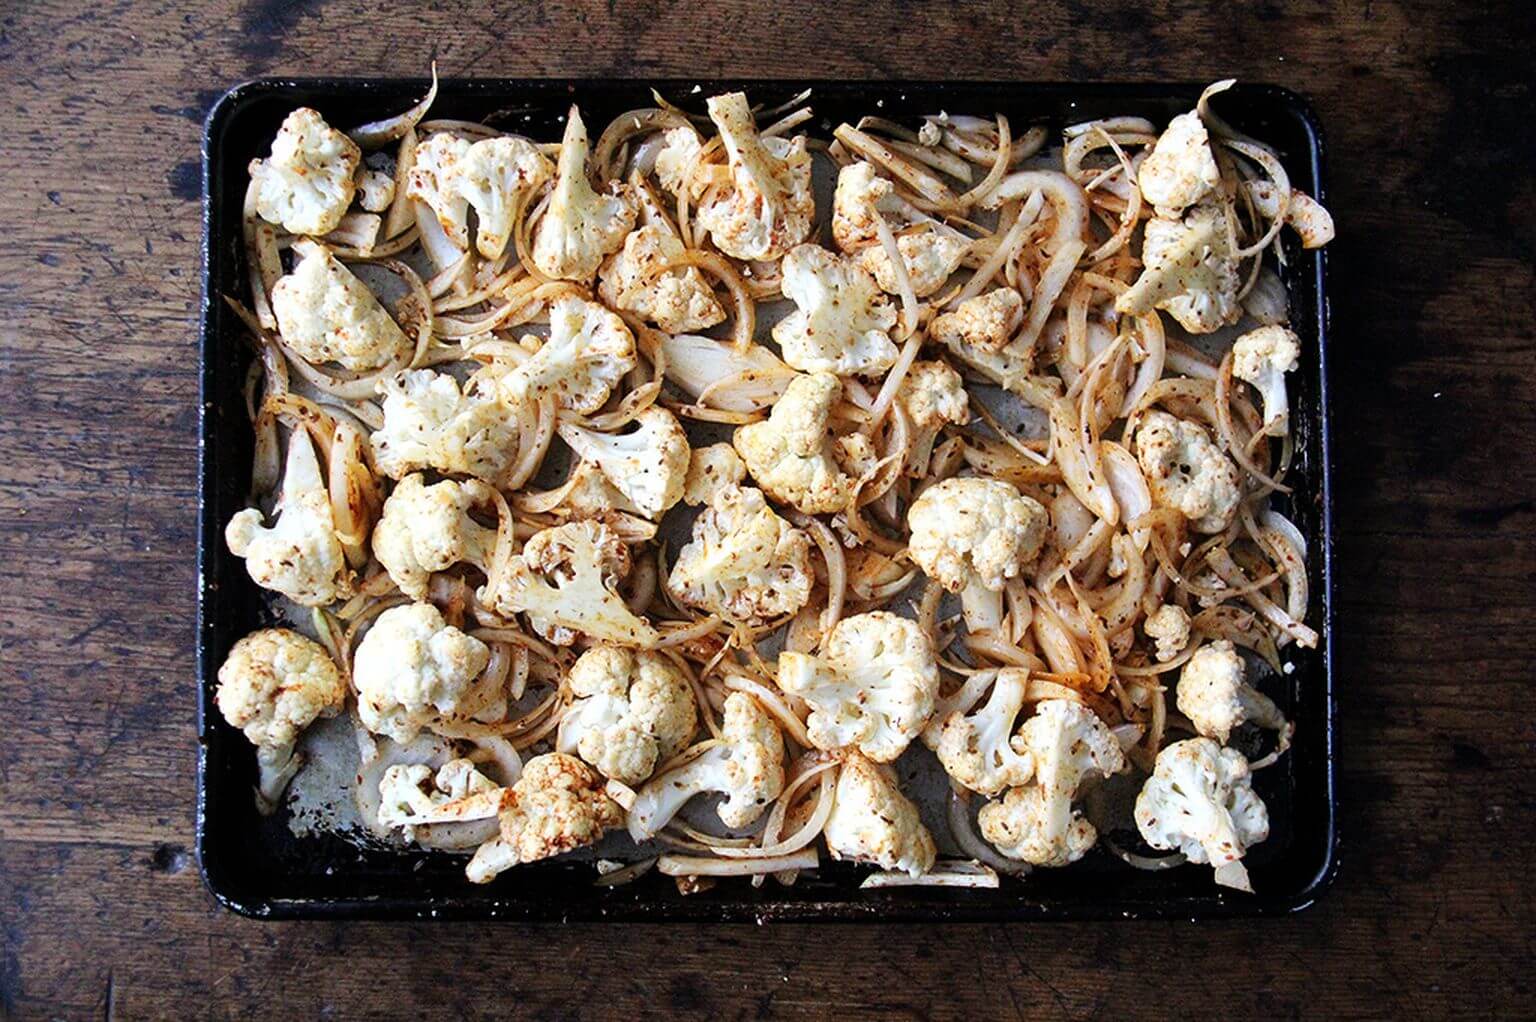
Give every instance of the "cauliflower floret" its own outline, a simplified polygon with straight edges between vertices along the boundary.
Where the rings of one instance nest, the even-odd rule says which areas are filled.
[[[1299,339],[1295,333],[1280,324],[1260,327],[1239,337],[1234,344],[1232,371],[1234,375],[1254,386],[1260,393],[1264,410],[1264,432],[1282,437],[1288,430],[1289,414],[1285,374],[1298,369],[1300,350]]]
[[[667,129],[663,135],[663,143],[656,156],[655,171],[663,186],[675,195],[681,194],[688,183],[687,177],[698,160],[703,147],[699,133],[689,124]]]
[[[708,506],[694,521],[691,541],[681,549],[667,585],[682,602],[737,621],[754,622],[799,611],[809,600],[813,578],[809,536],[789,524],[769,507],[760,489],[727,485],[711,494]]]
[[[357,688],[359,716],[368,730],[403,743],[413,740],[420,731],[446,721],[467,721],[478,716],[497,717],[505,713],[505,694],[484,683],[480,676],[489,662],[490,650],[484,643],[447,624],[439,610],[429,603],[416,603],[385,610],[365,635],[354,657],[353,679]]]
[[[719,743],[665,773],[654,777],[639,791],[627,817],[628,832],[637,843],[656,835],[692,797],[701,793],[717,792],[725,796],[716,809],[719,819],[728,827],[744,827],[753,823],[784,790],[784,742],[774,718],[748,694],[733,691],[726,697]]]
[[[480,846],[466,868],[466,877],[473,883],[486,883],[508,868],[561,854],[597,842],[606,831],[623,824],[623,810],[606,794],[602,778],[577,758],[557,752],[538,756],[526,763],[521,776],[505,796],[500,815],[500,836]]]
[[[257,211],[263,219],[297,235],[323,235],[337,229],[354,196],[354,175],[362,155],[357,145],[344,134],[330,127],[316,110],[301,107],[287,116],[276,136],[268,158],[253,160],[248,170],[257,188]]]
[[[1156,646],[1155,654],[1157,661],[1164,662],[1172,660],[1188,645],[1190,636],[1190,617],[1184,609],[1175,604],[1164,604],[1146,618],[1143,628],[1148,638],[1154,640]]]
[[[696,726],[696,708],[690,683],[672,663],[660,654],[599,645],[584,652],[567,675],[567,683],[575,699],[560,722],[556,749],[579,756],[605,776],[634,787],[649,778],[657,764],[668,761],[691,742]]]
[[[1272,700],[1246,683],[1245,664],[1230,640],[1219,640],[1201,647],[1183,667],[1177,689],[1177,707],[1190,720],[1199,734],[1226,743],[1233,729],[1249,721],[1266,728],[1283,732],[1288,726],[1283,714]]]
[[[609,306],[631,312],[669,334],[701,330],[722,322],[727,316],[709,284],[695,266],[663,269],[686,255],[686,248],[669,227],[654,222],[629,233],[621,251],[610,257],[602,266],[598,292]]]
[[[956,709],[941,725],[935,750],[940,762],[953,780],[970,790],[993,797],[1007,788],[1023,785],[1030,779],[1034,769],[1033,756],[1025,749],[1015,750],[1012,744],[1016,719],[1023,705],[1028,677],[1028,670],[1008,668],[997,671],[987,703],[970,715]]]
[[[911,423],[912,436],[904,472],[915,479],[926,475],[934,445],[944,425],[964,425],[970,421],[968,395],[961,376],[946,363],[939,361],[921,361],[913,363],[897,396]]]
[[[1033,562],[1044,544],[1050,517],[1043,506],[1005,481],[986,478],[955,478],[942,481],[926,489],[908,511],[909,554],[916,565],[947,590],[961,595],[967,626],[976,631],[994,630],[1001,625],[1003,588]]]
[[[617,591],[617,584],[630,573],[631,557],[627,546],[609,524],[593,520],[582,520],[535,532],[502,575],[477,590],[480,601],[499,616],[522,612],[537,632],[558,645],[571,645],[581,636],[627,646],[651,647],[659,638],[653,627],[630,611]]]
[[[488,367],[477,372],[461,390],[454,376],[425,369],[404,371],[382,384],[384,424],[370,436],[378,470],[396,480],[411,472],[431,468],[440,472],[466,474],[495,484],[505,476],[519,448],[518,416],[512,402],[501,400],[496,370]]]
[[[646,516],[655,518],[676,504],[682,497],[691,451],[687,436],[675,417],[663,408],[652,406],[639,413],[635,419],[638,429],[628,434],[601,433],[563,422],[559,427],[560,436],[583,460],[596,464],[610,483]]]
[[[368,287],[327,251],[317,246],[308,250],[292,271],[277,282],[272,291],[272,306],[284,342],[303,358],[312,363],[335,362],[354,372],[376,369],[407,356],[413,344]]]
[[[1133,285],[1116,298],[1116,311],[1127,314],[1143,314],[1154,308],[1165,310],[1191,334],[1207,334],[1240,319],[1243,311],[1238,298],[1240,280],[1229,233],[1229,221],[1223,208],[1212,203],[1193,207],[1182,219],[1154,218],[1146,223],[1142,255],[1144,269]]]
[[[897,349],[888,332],[896,323],[896,312],[869,274],[854,261],[808,243],[794,248],[782,259],[782,291],[798,308],[773,327],[772,335],[788,365],[803,371],[869,375],[889,370],[897,358]]]
[[[456,192],[474,208],[478,220],[475,243],[477,251],[487,259],[499,259],[509,243],[513,222],[518,210],[528,202],[533,192],[550,178],[551,165],[535,145],[522,138],[499,137],[481,140],[471,145],[458,161],[453,181]]]
[[[1219,533],[1230,524],[1241,498],[1240,477],[1235,465],[1212,441],[1202,426],[1159,411],[1147,413],[1136,433],[1136,453],[1155,503],[1180,510],[1196,532]]]
[[[276,519],[270,528],[264,526],[262,513],[253,507],[241,511],[230,520],[224,534],[230,552],[245,559],[249,576],[258,584],[305,606],[322,606],[350,596],[354,592],[353,578],[335,527],[329,493],[323,481],[313,444],[305,430],[299,429],[290,436],[281,493],[275,509]]]
[[[334,662],[319,644],[291,630],[275,628],[256,631],[235,643],[219,670],[216,703],[227,723],[240,730],[257,749],[258,769],[257,806],[264,814],[272,812],[285,787],[302,763],[294,751],[299,734],[317,718],[335,716],[344,706],[347,688]]]
[[[807,513],[829,513],[846,509],[856,477],[850,475],[836,460],[838,449],[827,428],[830,412],[842,391],[841,381],[829,372],[798,376],[789,386],[766,421],[739,426],[732,441],[753,479],[773,498]]]
[[[988,803],[977,815],[982,835],[1006,856],[1040,866],[1064,866],[1081,858],[1096,842],[1097,830],[1072,805],[1084,780],[1095,774],[1106,777],[1125,769],[1126,761],[1116,737],[1091,710],[1073,700],[1046,700],[1037,704],[1036,713],[1025,723],[1012,743],[1014,750],[1032,756],[1035,766],[1035,780],[1009,790],[1002,800]]]
[[[834,194],[833,237],[840,249],[857,256],[862,267],[873,275],[881,289],[895,295],[899,290],[891,261],[878,235],[877,218],[885,218],[893,233],[913,291],[922,298],[940,289],[961,264],[972,245],[969,238],[928,215],[896,195],[891,181],[877,175],[872,164],[860,161],[841,169]]]
[[[732,93],[708,99],[708,112],[719,131],[727,154],[732,185],[700,206],[695,219],[700,228],[709,232],[716,246],[728,255],[741,260],[775,261],[809,235],[815,211],[810,158],[803,135],[792,140],[758,136],[745,94]]]
[[[1156,849],[1179,849],[1190,862],[1213,864],[1218,884],[1252,892],[1247,872],[1240,861],[1248,848],[1265,840],[1270,832],[1267,808],[1252,787],[1248,760],[1236,750],[1222,748],[1206,737],[1171,743],[1158,754],[1153,772],[1137,798],[1134,815],[1142,837]]]
[[[806,700],[812,708],[807,724],[810,741],[819,749],[830,750],[854,747],[876,762],[892,762],[924,727],[933,710],[939,679],[934,650],[918,624],[882,610],[844,618],[826,636],[819,657],[787,651],[779,656],[777,681],[781,690]]]
[[[932,870],[936,856],[936,845],[930,833],[922,823],[916,806],[902,794],[897,784],[867,758],[851,751],[844,758],[835,789],[835,800],[823,832],[829,852],[836,859],[873,864],[887,870],[900,870],[915,878]]]
[[[896,236],[896,244],[916,298],[926,297],[940,290],[963,262],[971,247],[971,240],[961,233],[941,224],[924,223],[908,228]],[[891,260],[883,244],[865,247],[858,255],[859,264],[871,274],[882,291],[898,295],[900,288]]]
[[[709,503],[713,495],[722,487],[739,485],[746,476],[745,464],[729,443],[719,443],[692,450],[682,498],[684,503],[695,506]]]
[[[1002,352],[1024,320],[1024,303],[1021,294],[1012,288],[1004,287],[965,300],[953,311],[936,317],[931,325],[930,334],[934,340],[958,352],[968,349],[989,352]]]
[[[460,250],[468,250],[468,200],[457,187],[460,164],[468,154],[472,144],[468,140],[443,131],[417,143],[413,152],[413,161],[407,184],[407,197],[424,204],[432,211],[448,239]]]
[[[1184,209],[1199,202],[1219,186],[1221,178],[1209,140],[1208,133],[1198,113],[1193,111],[1174,117],[1142,162],[1137,174],[1137,181],[1143,197],[1155,207],[1158,217],[1177,218]]]
[[[426,600],[431,575],[465,561],[486,572],[495,549],[497,529],[482,526],[468,514],[473,507],[489,505],[493,499],[489,486],[477,480],[461,482],[449,480],[428,486],[420,473],[409,475],[398,484],[387,499],[372,538],[373,553],[402,592],[416,600]]]
[[[549,277],[590,283],[604,257],[618,249],[636,222],[639,207],[626,185],[614,183],[611,194],[601,194],[593,189],[585,167],[589,149],[587,132],[576,106],[571,106],[558,160],[556,183],[547,208],[535,231],[531,256],[538,269]]]
[[[360,165],[354,177],[358,202],[365,211],[379,213],[388,209],[395,197],[395,183],[392,175],[378,170],[372,170]]]
[[[503,391],[515,400],[527,395],[553,394],[560,408],[585,415],[600,409],[619,380],[635,366],[635,347],[633,335],[620,317],[598,304],[571,295],[556,300],[549,310],[550,334],[536,352],[503,379]]]
[[[477,769],[469,759],[457,758],[449,761],[435,772],[426,764],[398,764],[388,767],[379,783],[380,803],[377,821],[385,828],[401,828],[407,841],[417,839],[416,828],[445,823],[460,823],[497,817],[510,790],[497,785]]]

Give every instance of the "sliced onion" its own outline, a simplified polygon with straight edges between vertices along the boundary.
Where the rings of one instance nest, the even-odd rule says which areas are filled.
[[[368,123],[348,131],[349,137],[361,147],[365,149],[377,148],[404,135],[415,128],[429,110],[438,93],[438,80],[435,60],[431,72],[431,85],[422,100],[405,112],[386,119]]]
[[[883,871],[872,874],[861,883],[860,889],[876,889],[894,887],[925,886],[959,888],[981,888],[994,889],[1000,886],[999,876],[996,870],[979,862],[959,860],[938,862],[928,873],[915,877],[903,871]]]
[[[679,877],[755,876],[789,870],[814,869],[819,865],[819,853],[812,847],[787,855],[770,858],[748,859],[731,859],[665,854],[657,859],[657,869],[664,875]]]
[[[966,855],[1002,874],[1018,877],[1025,876],[1033,870],[1029,864],[1004,857],[990,846],[975,830],[969,803],[969,796],[953,790],[948,805],[948,819],[951,835]]]

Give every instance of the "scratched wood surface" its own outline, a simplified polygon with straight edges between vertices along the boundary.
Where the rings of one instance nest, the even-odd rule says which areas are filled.
[[[738,1017],[781,1014],[969,1018],[1022,1015],[1420,1016],[1522,1014],[1530,1011],[1536,806],[1529,685],[1536,635],[1536,392],[1536,234],[1530,3],[980,3],[836,5],[719,1],[674,11],[661,4],[538,4],[341,2],[169,0],[160,4],[31,2],[0,8],[0,770],[0,1018],[268,1016]],[[444,74],[967,76],[1031,79],[1267,79],[1310,94],[1328,130],[1338,237],[1333,264],[1339,486],[1343,848],[1337,887],[1309,912],[1270,922],[924,928],[263,925],[218,910],[191,861],[194,746],[193,630],[199,125],[207,105],[231,82],[270,73],[418,74],[435,58]]]

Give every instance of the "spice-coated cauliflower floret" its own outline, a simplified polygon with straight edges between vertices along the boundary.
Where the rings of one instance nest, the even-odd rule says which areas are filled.
[[[898,351],[888,332],[896,324],[896,313],[871,276],[853,261],[811,244],[795,247],[782,261],[782,291],[798,308],[774,326],[772,335],[788,364],[801,371],[867,375],[885,371],[894,364]]]
[[[1023,321],[1024,303],[1020,293],[1012,288],[1004,287],[964,300],[955,310],[936,317],[930,328],[930,334],[934,340],[954,350],[970,349],[989,352],[999,352],[1004,350]]]
[[[1163,605],[1145,619],[1143,628],[1148,638],[1155,641],[1155,656],[1159,662],[1171,661],[1187,646],[1190,638],[1190,617],[1182,607],[1172,603]]]
[[[366,211],[376,213],[383,212],[389,208],[395,198],[395,182],[392,175],[379,170],[369,169],[365,166],[360,166],[355,176],[355,184],[358,204]]]
[[[1027,670],[1009,668],[997,671],[988,702],[969,715],[958,709],[949,715],[940,728],[935,753],[951,778],[968,789],[990,797],[1008,788],[1025,784],[1034,771],[1033,757],[1026,750],[1016,750],[1012,745],[1017,717],[1023,705],[1028,679]]]
[[[680,195],[689,184],[688,177],[702,152],[703,144],[699,133],[690,125],[681,125],[667,130],[663,134],[663,144],[657,153],[654,166],[658,178],[663,186],[675,195]]]
[[[657,653],[598,645],[585,651],[568,673],[567,683],[575,699],[560,721],[557,743],[560,752],[577,754],[605,776],[631,786],[645,782],[658,764],[669,760],[689,744],[695,732],[697,715],[693,693],[687,679],[669,660]]]
[[[547,208],[535,229],[531,257],[538,270],[553,278],[586,282],[591,281],[604,257],[620,248],[636,221],[639,207],[627,186],[616,182],[610,195],[599,193],[591,186],[586,167],[589,145],[587,133],[577,107],[571,106],[558,160],[556,183]]]
[[[1207,130],[1198,113],[1193,111],[1174,117],[1148,153],[1137,172],[1137,181],[1143,197],[1155,207],[1159,217],[1177,218],[1184,209],[1201,201],[1219,186],[1221,178],[1210,143]]]
[[[500,397],[495,370],[488,367],[477,372],[461,390],[454,376],[426,369],[403,371],[382,384],[384,424],[372,434],[371,441],[379,471],[396,480],[411,472],[427,469],[469,475],[496,484],[506,473],[519,449],[519,429],[515,407]]]
[[[1234,464],[1216,445],[1201,426],[1159,411],[1147,413],[1135,436],[1137,456],[1156,504],[1177,509],[1190,521],[1193,530],[1203,533],[1218,533],[1229,525],[1241,500],[1240,476]]]
[[[549,309],[550,332],[536,352],[503,379],[502,391],[514,400],[530,395],[553,394],[560,408],[585,415],[598,411],[607,400],[613,388],[636,363],[634,336],[620,317],[599,304],[571,295],[556,300]]]
[[[724,796],[715,812],[728,827],[744,827],[753,823],[784,790],[784,741],[775,720],[751,695],[733,691],[726,697],[719,743],[665,773],[652,778],[638,793],[627,817],[628,832],[636,842],[645,841],[660,831],[693,796],[716,791]]]
[[[499,837],[480,846],[465,871],[470,882],[485,883],[512,866],[559,855],[598,841],[606,831],[623,824],[623,809],[606,794],[602,778],[577,758],[557,752],[534,757],[524,767],[521,776],[504,797]]]
[[[271,527],[264,526],[262,512],[250,507],[235,514],[225,529],[225,541],[232,554],[245,559],[249,576],[258,584],[305,606],[322,606],[352,595],[353,581],[335,525],[329,493],[322,478],[314,447],[307,432],[300,428],[290,436],[281,493],[275,509],[276,519]]]
[[[688,439],[673,413],[653,405],[639,413],[635,420],[638,429],[624,434],[603,433],[566,423],[559,425],[560,437],[585,461],[596,464],[611,484],[645,515],[655,518],[676,504],[682,497],[691,455]]]
[[[1124,769],[1127,761],[1116,737],[1090,709],[1073,700],[1046,700],[1037,704],[1035,715],[1026,722],[1012,743],[1016,752],[1030,754],[1035,764],[1035,780],[1009,790],[1002,800],[989,803],[981,809],[977,819],[983,836],[1006,856],[1040,866],[1064,866],[1081,858],[1096,843],[1097,831],[1072,805],[1084,780],[1093,775],[1108,777]]]
[[[841,169],[834,194],[833,235],[839,249],[856,255],[864,269],[873,275],[881,289],[893,294],[899,291],[891,260],[879,238],[878,220],[883,218],[892,231],[912,288],[918,297],[924,297],[940,289],[961,263],[972,246],[969,238],[928,215],[895,194],[891,181],[878,175],[872,165],[861,160]]]
[[[939,681],[935,655],[927,636],[916,623],[881,610],[842,619],[826,637],[818,656],[786,651],[779,656],[777,681],[781,690],[804,699],[813,708],[806,725],[810,739],[817,748],[831,750],[855,747],[875,762],[890,762],[897,758],[928,721],[933,709]]]
[[[631,557],[627,546],[611,526],[598,520],[583,520],[545,529],[531,536],[519,554],[512,557],[506,571],[478,591],[480,601],[500,616],[523,612],[536,632],[558,645],[571,645],[581,636],[622,645],[649,648],[659,639],[653,627],[630,611],[617,591],[618,584],[630,573]]]
[[[603,264],[598,290],[604,301],[612,307],[631,312],[668,333],[681,333],[701,330],[722,322],[726,314],[709,284],[697,267],[688,266],[663,269],[687,254],[682,242],[667,226],[658,223],[642,226],[628,235],[622,249]]]
[[[1006,481],[984,478],[950,478],[924,490],[908,511],[909,556],[925,573],[949,591],[961,594],[968,626],[979,631],[998,628],[1001,622],[1001,593],[1009,579],[1017,577],[1036,559],[1045,541],[1050,517],[1043,506]]]
[[[838,447],[828,432],[828,416],[843,390],[840,379],[830,373],[797,376],[774,406],[768,420],[738,427],[732,439],[753,480],[771,497],[807,513],[829,513],[846,509],[855,479],[837,460]]]
[[[427,603],[416,603],[384,610],[366,634],[355,653],[353,677],[357,689],[359,715],[368,730],[404,743],[413,740],[422,728],[430,729],[440,721],[467,720],[500,708],[504,710],[505,693],[491,690],[479,677],[489,662],[490,650],[484,643],[448,624],[436,607]]]
[[[509,790],[499,786],[483,773],[469,759],[457,758],[449,761],[435,771],[427,764],[398,764],[388,767],[380,781],[378,822],[386,828],[401,828],[407,841],[416,839],[415,828],[442,823],[458,823],[497,817]]]
[[[694,521],[691,541],[681,549],[667,584],[682,602],[737,621],[754,622],[800,610],[809,600],[813,578],[809,537],[776,514],[756,488],[727,485],[712,493],[708,506]]]
[[[1298,368],[1300,352],[1299,339],[1295,333],[1280,324],[1260,327],[1239,337],[1233,345],[1232,374],[1252,385],[1260,392],[1264,411],[1264,431],[1281,437],[1288,431],[1289,411],[1285,374]]]
[[[932,836],[922,822],[916,806],[902,794],[896,782],[867,758],[851,751],[844,758],[835,788],[834,804],[823,831],[829,851],[834,858],[876,865],[886,870],[899,870],[915,878],[932,870],[936,856],[936,846]]]
[[[413,151],[413,160],[407,183],[407,197],[424,204],[432,211],[448,239],[461,250],[468,250],[468,200],[457,187],[460,164],[472,146],[468,140],[446,132],[440,132],[418,142]]]
[[[426,600],[431,573],[443,571],[457,563],[466,562],[487,570],[495,547],[497,530],[480,525],[468,514],[472,508],[490,505],[492,498],[489,487],[477,480],[462,482],[447,480],[427,486],[421,473],[414,473],[401,480],[386,501],[372,537],[373,553],[402,592],[416,600]]]
[[[926,297],[940,290],[961,265],[971,248],[971,241],[961,233],[941,224],[924,223],[908,228],[896,236],[896,245],[916,298]],[[891,294],[900,293],[899,283],[884,244],[865,247],[858,255],[859,264],[873,277],[881,290]]]
[[[898,398],[911,423],[912,434],[905,470],[908,475],[919,477],[926,475],[934,443],[945,425],[965,425],[970,419],[968,395],[961,376],[943,361],[919,361],[912,365],[899,391]]]
[[[475,244],[481,256],[492,260],[500,258],[509,242],[513,223],[518,210],[528,203],[532,193],[550,177],[551,165],[535,145],[522,138],[499,137],[480,140],[469,147],[458,163],[454,177],[455,190],[475,211],[478,219]]]
[[[1217,883],[1251,892],[1246,870],[1239,862],[1248,848],[1267,839],[1269,831],[1268,809],[1251,787],[1251,774],[1246,758],[1235,750],[1220,747],[1207,737],[1171,743],[1158,754],[1153,772],[1137,798],[1134,815],[1141,835],[1154,848],[1180,850],[1190,862],[1215,865]]]
[[[1143,314],[1154,308],[1165,310],[1191,334],[1208,334],[1241,318],[1243,309],[1238,299],[1240,284],[1237,262],[1232,249],[1227,215],[1219,205],[1204,204],[1193,207],[1182,219],[1154,218],[1146,223],[1142,253],[1143,271],[1131,287],[1116,297],[1116,311],[1128,314]]]
[[[717,247],[726,254],[741,260],[772,261],[808,237],[815,213],[810,158],[804,137],[789,139],[758,136],[746,96],[740,92],[709,98],[707,108],[724,144],[731,176],[731,186],[703,202],[695,218],[700,228],[708,232]]]
[[[715,493],[724,487],[740,485],[746,475],[746,465],[730,444],[719,443],[692,450],[682,498],[684,503],[695,506],[709,503]]]
[[[1233,729],[1249,721],[1266,728],[1282,730],[1288,725],[1274,702],[1247,683],[1245,664],[1230,640],[1219,640],[1200,647],[1183,667],[1177,689],[1177,707],[1190,720],[1199,734],[1226,743]]]
[[[299,356],[312,363],[335,362],[350,370],[361,371],[380,368],[402,358],[412,350],[412,343],[369,288],[330,253],[316,246],[308,251],[291,272],[278,281],[272,291],[272,306],[283,339]]]
[[[273,143],[269,157],[252,161],[248,170],[257,188],[257,211],[263,219],[297,235],[324,235],[336,229],[353,200],[354,175],[361,157],[359,147],[344,134],[330,127],[316,110],[301,107],[286,117]]]

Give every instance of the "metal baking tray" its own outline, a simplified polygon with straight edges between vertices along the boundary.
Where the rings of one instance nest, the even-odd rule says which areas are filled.
[[[418,852],[363,850],[336,836],[294,837],[280,815],[263,819],[253,807],[254,755],[244,738],[220,719],[213,701],[216,671],[234,640],[269,620],[256,588],[222,541],[222,526],[243,506],[252,462],[252,441],[240,389],[251,357],[221,294],[242,295],[241,206],[249,160],[265,153],[282,118],[297,105],[313,106],[334,124],[358,124],[401,111],[421,97],[424,80],[264,79],[235,86],[218,100],[207,117],[202,147],[204,202],[199,530],[197,854],[206,883],[219,902],[238,913],[261,918],[327,917],[684,920],[1010,920],[1219,917],[1281,914],[1310,905],[1333,878],[1336,846],[1331,465],[1328,415],[1326,253],[1301,251],[1286,231],[1286,281],[1292,321],[1305,349],[1292,392],[1297,444],[1289,511],[1310,543],[1311,621],[1324,638],[1316,651],[1295,651],[1278,701],[1298,727],[1292,751],[1255,783],[1272,812],[1272,836],[1247,857],[1256,895],[1223,891],[1213,885],[1208,866],[1140,873],[1099,850],[1071,868],[1039,871],[994,890],[928,888],[858,889],[864,870],[831,861],[791,887],[724,882],[706,892],[683,897],[670,878],[654,874],[615,890],[594,888],[592,863],[547,862],[517,868],[483,888],[464,881],[462,858]],[[772,105],[809,86],[817,118],[810,129],[825,136],[838,121],[876,112],[897,119],[938,112],[1005,113],[1015,126],[1065,124],[1113,114],[1144,115],[1159,123],[1193,106],[1199,85],[925,82],[534,80],[443,81],[433,116],[489,121],[539,138],[558,139],[568,105],[577,101],[593,126],[627,109],[652,105],[651,87],[689,106],[716,92],[740,88]],[[1273,85],[1240,85],[1216,99],[1217,110],[1239,128],[1277,147],[1295,185],[1324,200],[1324,144],[1315,114],[1301,96]]]

